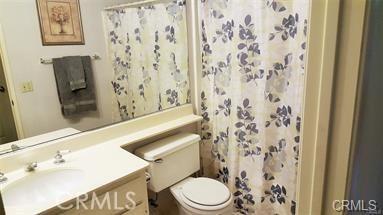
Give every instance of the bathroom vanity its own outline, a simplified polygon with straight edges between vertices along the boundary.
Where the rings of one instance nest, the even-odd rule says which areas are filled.
[[[37,146],[28,148],[0,156],[0,169],[6,181],[0,182],[0,188],[6,214],[14,215],[21,214],[64,214],[68,215],[77,214],[148,214],[149,210],[148,206],[147,179],[146,172],[150,164],[132,153],[134,149],[152,141],[152,138],[158,138],[189,126],[194,126],[203,118],[193,114],[191,104],[181,107],[93,131],[86,132]]]

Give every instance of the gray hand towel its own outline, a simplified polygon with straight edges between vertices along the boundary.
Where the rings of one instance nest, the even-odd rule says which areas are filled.
[[[77,101],[76,106],[77,111],[79,112],[92,111],[96,111],[97,109],[95,90],[93,72],[91,64],[91,57],[89,56],[82,56],[81,58],[83,67],[85,72],[86,89],[83,89],[75,91]]]
[[[97,110],[93,74],[91,66],[91,60],[89,56],[85,56],[80,58],[85,72],[85,76],[86,88],[81,89],[74,91],[71,90],[70,84],[68,80],[68,75],[63,58],[53,58],[53,64],[59,99],[61,104],[62,114],[67,117],[84,112],[89,111],[93,111]]]
[[[66,68],[67,75],[71,90],[73,91],[86,88],[85,76],[85,72],[83,66],[81,58],[81,56],[66,56],[68,57],[63,57],[63,63]]]

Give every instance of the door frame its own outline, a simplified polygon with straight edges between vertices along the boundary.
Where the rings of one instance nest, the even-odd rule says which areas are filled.
[[[10,100],[11,107],[15,125],[18,138],[18,139],[22,139],[24,138],[24,134],[21,117],[20,115],[19,106],[17,100],[16,91],[16,87],[14,83],[11,71],[7,53],[5,45],[5,41],[4,32],[1,23],[0,24],[0,57],[3,68],[6,81],[7,89]]]
[[[331,113],[333,83],[333,79],[335,72],[335,61],[337,45],[338,27],[338,20],[340,13],[340,0],[310,0],[310,7],[308,33],[308,51],[306,65],[306,71],[305,90],[302,123],[302,130],[301,141],[297,179],[297,202],[296,213],[300,215],[313,214],[323,214],[322,208],[324,192],[325,174],[328,141],[330,129],[329,129]]]
[[[363,55],[366,41],[363,40],[367,21],[366,13],[368,5],[367,0],[344,0],[342,3],[342,14],[337,57],[337,73],[334,88],[334,92],[332,120],[328,159],[326,176],[329,180],[325,181],[325,193],[323,205],[323,211],[327,214],[343,214],[342,210],[338,212],[332,208],[340,206],[334,204],[334,200],[343,200],[347,198],[349,174],[353,149],[352,150],[354,136],[353,132],[355,128],[357,120],[358,108],[361,90],[363,72],[361,69],[363,65],[364,57]]]

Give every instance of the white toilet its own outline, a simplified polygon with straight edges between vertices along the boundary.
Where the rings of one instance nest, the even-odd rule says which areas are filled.
[[[136,155],[150,162],[150,166],[148,170],[151,177],[148,187],[154,192],[158,192],[170,187],[171,192],[177,201],[178,208],[181,215],[187,214],[200,215],[227,215],[232,214],[233,201],[233,197],[228,188],[220,182],[213,179],[201,177],[199,178],[188,177],[198,171],[200,167],[199,145],[200,137],[199,135],[187,133],[181,133],[176,135],[168,137],[144,146],[135,151]]]

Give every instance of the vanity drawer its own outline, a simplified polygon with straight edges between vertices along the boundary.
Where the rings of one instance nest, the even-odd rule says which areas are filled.
[[[140,174],[129,181],[121,185],[103,193],[104,194],[97,195],[98,202],[101,203],[106,200],[110,198],[110,204],[104,203],[101,209],[97,203],[94,197],[92,200],[92,195],[90,194],[87,202],[83,203],[85,207],[80,204],[78,208],[75,207],[61,214],[68,215],[105,215],[128,214],[138,214],[142,215],[149,214],[144,211],[148,211],[147,192],[146,180],[145,175]],[[135,208],[130,210],[125,207],[125,205],[132,207],[134,201],[136,205]],[[140,212],[143,211],[144,213]]]

